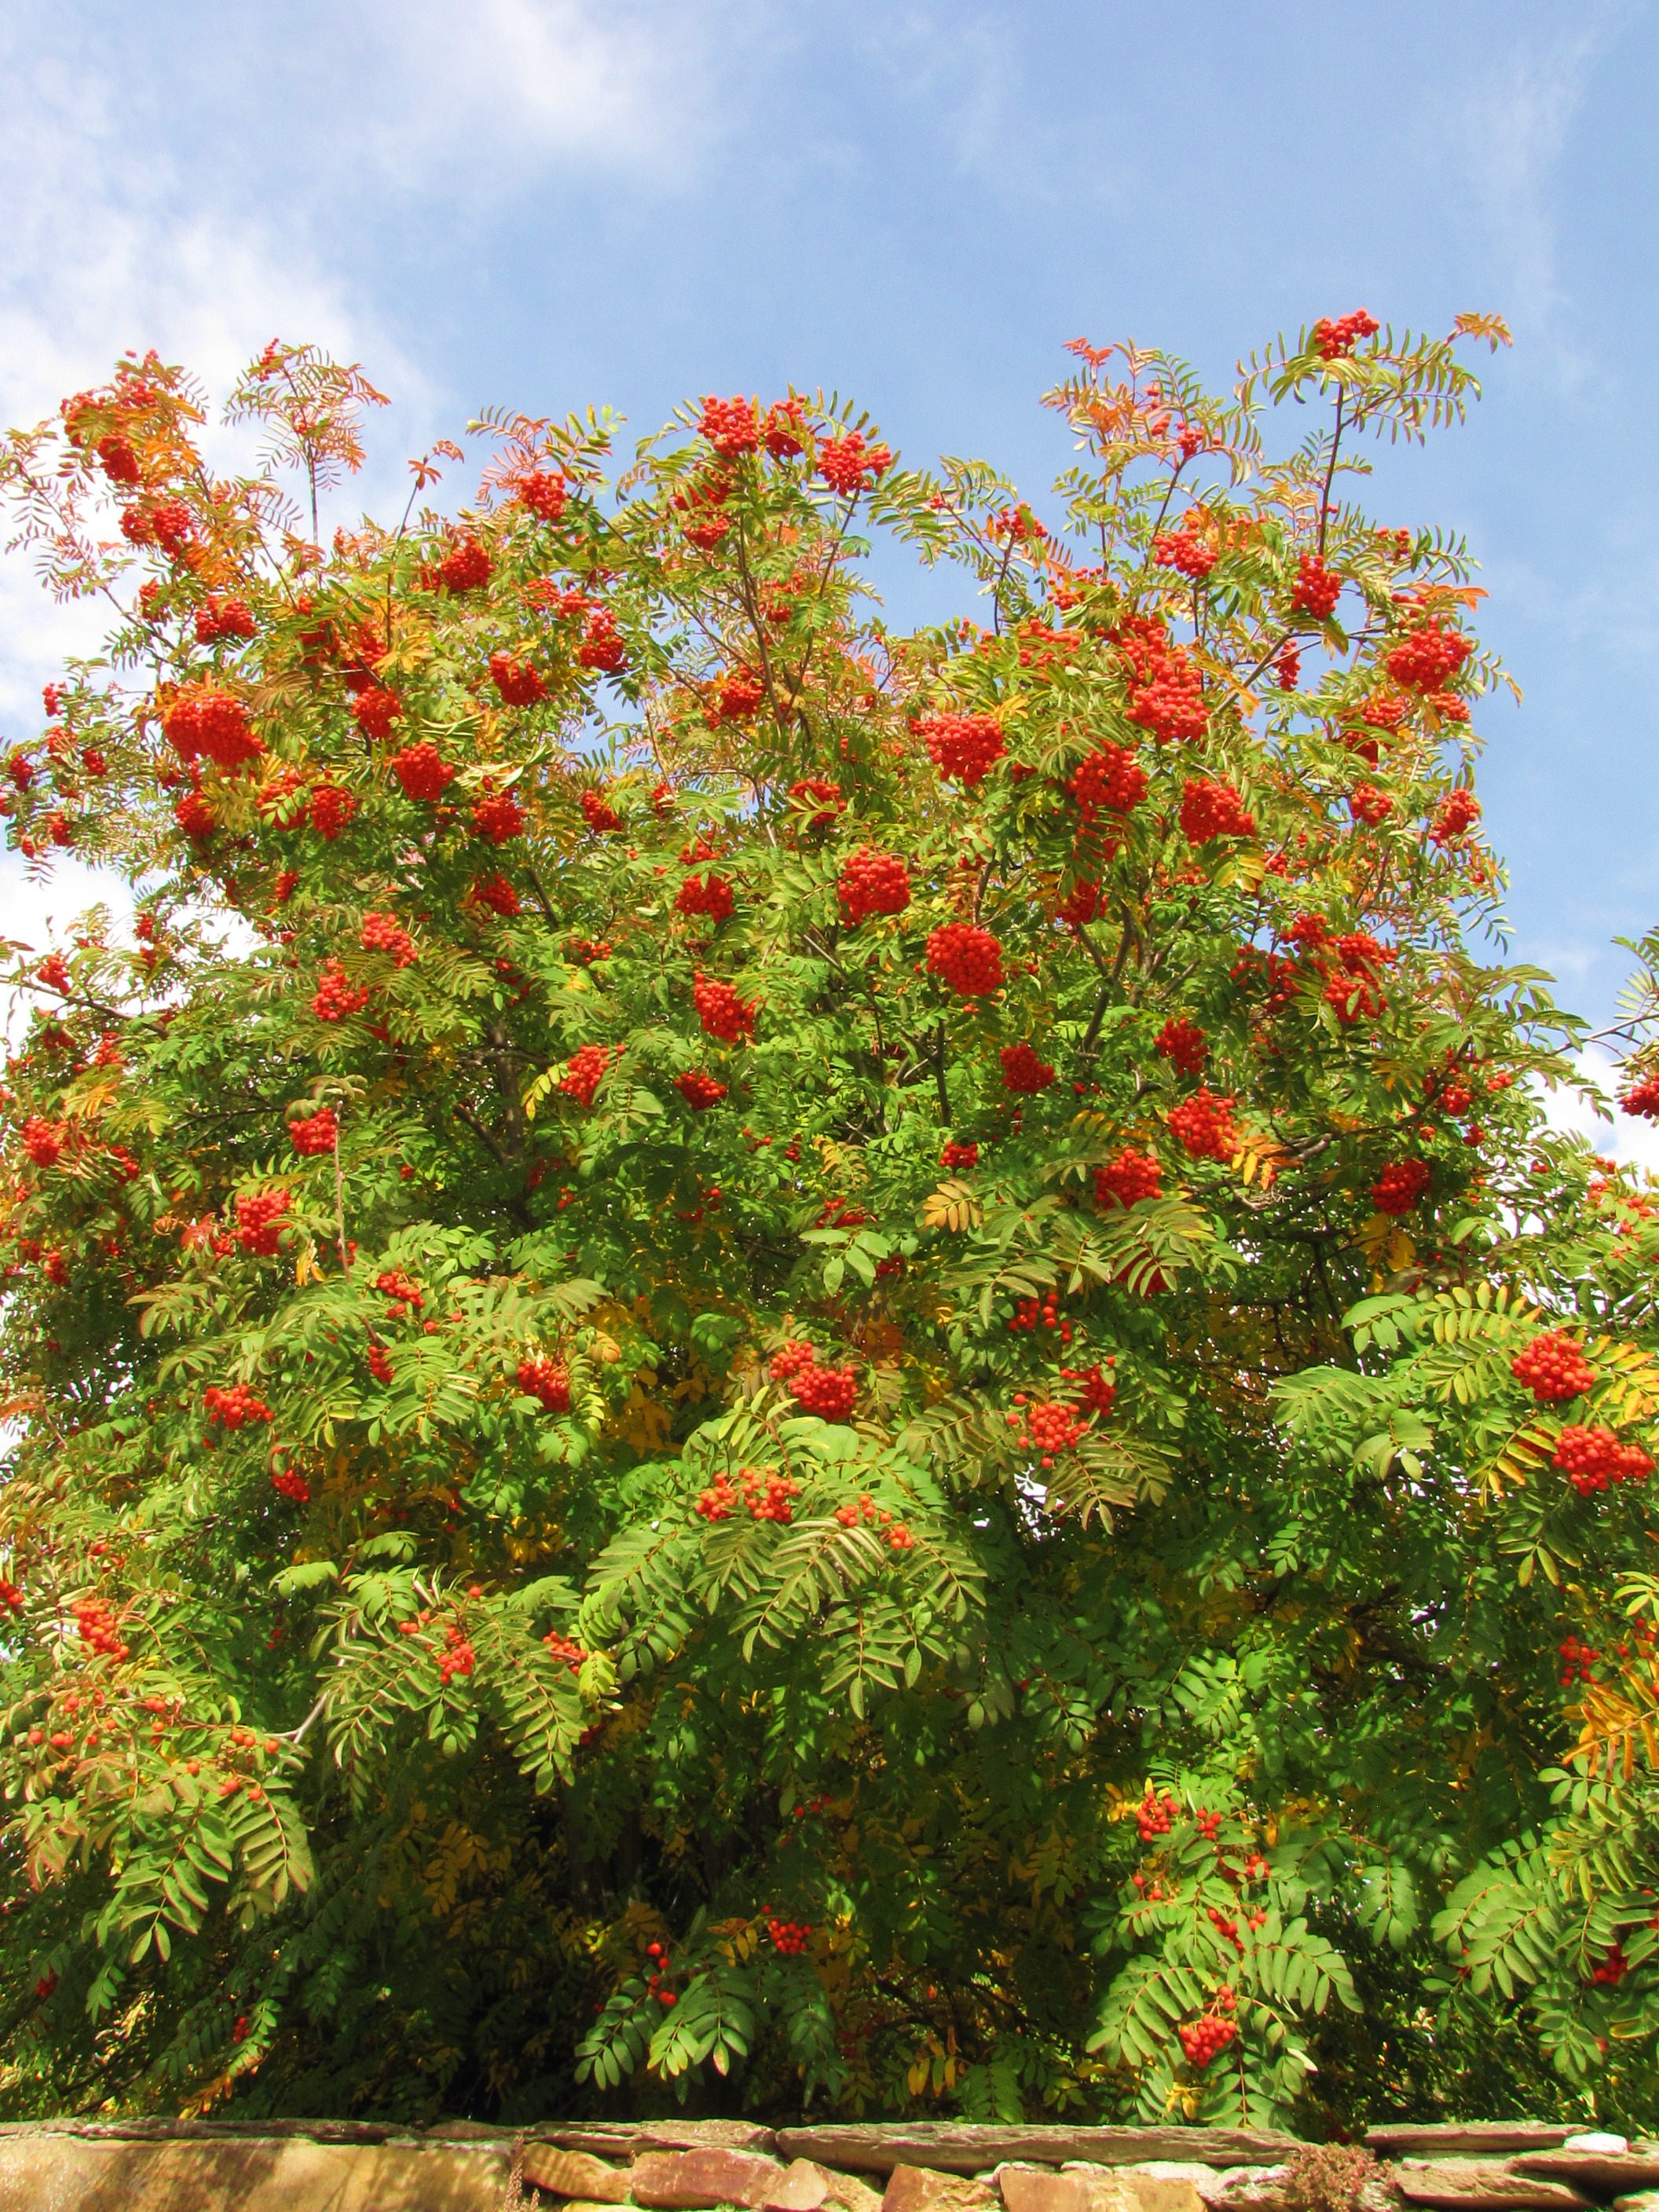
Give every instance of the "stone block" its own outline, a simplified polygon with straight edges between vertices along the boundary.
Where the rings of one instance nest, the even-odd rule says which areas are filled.
[[[1172,2125],[1144,2127],[912,2121],[908,2122],[832,2124],[776,2130],[776,2147],[785,2156],[806,2156],[836,2169],[887,2173],[901,2164],[975,2177],[1005,2162],[1061,2166],[1070,2160],[1114,2166],[1170,2160],[1220,2167],[1282,2160],[1297,2147],[1295,2137],[1269,2130]],[[1558,2130],[1543,2140],[1552,2143],[1562,2141],[1566,2130]]]
[[[1441,2212],[1572,2212],[1588,2201],[1577,2190],[1563,2183],[1518,2172],[1514,2166],[1498,2159],[1444,2157],[1435,2159],[1402,2158],[1395,2164],[1393,2179],[1407,2203],[1439,2208]]]
[[[765,2201],[765,2212],[818,2212],[830,2198],[835,2178],[826,2169],[808,2160],[798,2158],[781,2169]]]
[[[1206,2169],[1209,2179],[1198,2181],[1200,2193],[1210,2212],[1293,2212],[1285,2187],[1286,2167],[1283,2163]]]
[[[1205,2212],[1203,2193],[1197,2177],[1208,2174],[1211,2170],[1194,2161],[1153,2160],[1102,2170],[1114,2173],[1129,2191],[1136,2212]]]
[[[625,2169],[610,2165],[595,2155],[538,2142],[526,2142],[522,2175],[526,2183],[566,2198],[615,2204],[627,2203],[629,2193],[629,2174]]]
[[[744,2150],[710,2147],[674,2151],[646,2151],[635,2160],[629,2179],[633,2203],[653,2212],[686,2212],[726,2203],[748,2209],[748,2212],[763,2212],[785,2170],[775,2159]]]
[[[828,2186],[828,2202],[832,2207],[839,2206],[842,2212],[881,2212],[882,2193],[855,2176],[819,2166],[817,2170],[825,2175]]]
[[[970,2176],[902,2164],[893,2166],[882,2200],[882,2212],[993,2212],[998,2203],[997,2194],[990,2184]]]
[[[1414,2155],[1426,2157],[1487,2156],[1560,2148],[1577,2131],[1570,2124],[1519,2120],[1437,2124],[1398,2123],[1380,2124],[1366,2130],[1365,2144],[1378,2154],[1391,2157]]]
[[[1139,2212],[1128,2190],[1109,2166],[1073,2162],[1058,2171],[1044,2166],[1008,2162],[994,2169],[994,2182],[1006,2212]]]
[[[507,2145],[329,2142],[288,2137],[160,2141],[122,2140],[42,2131],[0,2140],[0,2212],[205,2212],[205,2208],[234,2206],[242,2212],[499,2212],[510,2167]]]
[[[1605,2148],[1607,2143],[1622,2145],[1622,2138],[1606,2136],[1589,2138],[1580,2136],[1559,2149],[1522,2154],[1510,2161],[1516,2172],[1563,2182],[1595,2196],[1609,2197],[1659,2188],[1659,2156]]]

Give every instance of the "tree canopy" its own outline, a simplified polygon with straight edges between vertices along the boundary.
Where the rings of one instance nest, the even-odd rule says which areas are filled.
[[[10,2107],[523,2116],[633,2107],[1289,2120],[1313,2133],[1442,2108],[1632,2112],[1652,2094],[1656,1913],[1654,1200],[1544,1117],[1583,1029],[1502,945],[1502,869],[1480,835],[1476,720],[1498,684],[1462,542],[1364,512],[1366,451],[1460,419],[1492,317],[1425,339],[1350,313],[1274,343],[1221,399],[1165,354],[1079,343],[1051,405],[1078,449],[1046,520],[985,465],[901,465],[867,418],[821,393],[694,403],[617,471],[610,418],[486,417],[477,499],[453,514],[422,505],[459,447],[423,457],[402,520],[326,531],[380,393],[313,349],[272,344],[225,407],[261,441],[244,475],[205,456],[206,398],[182,369],[137,356],[0,453],[15,535],[55,592],[108,605],[106,647],[46,688],[45,730],[9,754],[9,836],[40,870],[65,848],[125,880],[133,926],[94,911],[61,946],[12,948],[28,1016],[4,1088],[4,1482],[5,2094]],[[881,556],[955,568],[971,616],[898,635],[868,586]],[[1659,1111],[1644,1064],[1651,980],[1632,1003],[1632,1111]]]

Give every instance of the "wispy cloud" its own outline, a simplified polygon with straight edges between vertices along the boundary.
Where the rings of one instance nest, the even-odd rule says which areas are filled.
[[[1626,0],[1586,0],[1552,35],[1534,39],[1520,31],[1487,74],[1462,88],[1449,115],[1440,112],[1434,127],[1452,131],[1493,257],[1504,311],[1517,328],[1551,345],[1558,374],[1574,384],[1589,374],[1589,358],[1571,337],[1569,288],[1560,258],[1559,168],[1572,131],[1581,117],[1595,70],[1610,51],[1632,13]]]

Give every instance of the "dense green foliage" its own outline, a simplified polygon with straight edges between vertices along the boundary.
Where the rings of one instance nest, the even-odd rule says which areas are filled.
[[[605,422],[501,420],[476,506],[320,538],[373,389],[309,351],[271,348],[231,400],[268,441],[255,477],[216,476],[196,444],[203,403],[181,373],[145,359],[5,448],[0,477],[55,589],[112,602],[107,651],[51,688],[46,733],[12,757],[11,836],[42,867],[65,844],[131,885],[131,941],[104,915],[14,970],[35,1009],[5,1094],[10,1453],[0,1505],[9,1615],[5,2057],[9,2105],[520,2115],[692,2098],[705,2107],[1293,2118],[1314,2130],[1452,2104],[1638,2111],[1659,2018],[1650,1802],[1658,1603],[1642,1442],[1659,1407],[1647,1202],[1540,1119],[1577,1033],[1534,972],[1482,962],[1501,883],[1469,787],[1480,704],[1499,675],[1463,627],[1477,597],[1455,543],[1376,526],[1343,495],[1372,434],[1414,438],[1460,414],[1472,382],[1455,350],[1355,317],[1275,348],[1221,404],[1165,356],[1085,348],[1053,400],[1081,448],[1051,529],[977,464],[913,473],[820,398],[693,407],[612,484]],[[896,636],[860,584],[867,530],[962,570],[984,618]],[[1287,459],[1264,449],[1262,410],[1291,397],[1316,426]]]

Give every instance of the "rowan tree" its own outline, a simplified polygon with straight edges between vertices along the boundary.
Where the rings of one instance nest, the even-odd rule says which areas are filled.
[[[1655,1943],[1650,1452],[1658,1395],[1650,1200],[1542,1117],[1582,1030],[1492,939],[1503,883],[1474,798],[1474,719],[1498,683],[1458,541],[1373,522],[1352,497],[1371,438],[1415,440],[1462,416],[1489,317],[1425,340],[1353,313],[1276,343],[1218,400],[1167,355],[1083,343],[1050,402],[1079,447],[1046,521],[988,466],[901,467],[869,421],[805,392],[693,404],[616,474],[611,421],[489,416],[477,496],[453,514],[423,505],[458,446],[424,457],[402,520],[325,532],[379,392],[311,349],[268,348],[228,403],[264,436],[255,474],[221,476],[204,456],[204,395],[151,356],[5,446],[0,480],[51,589],[109,605],[106,646],[46,688],[46,727],[9,756],[9,836],[37,870],[65,848],[124,880],[135,921],[94,911],[58,948],[17,947],[11,978],[33,1008],[4,1094],[7,1415],[6,2045],[11,2106],[535,2115],[692,2098],[707,2108],[1290,2118],[1311,2130],[1473,2094],[1638,2099],[1659,2012]],[[960,574],[972,617],[898,635],[865,580],[873,538]],[[1276,457],[1265,428],[1289,400],[1303,442]]]

